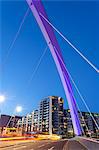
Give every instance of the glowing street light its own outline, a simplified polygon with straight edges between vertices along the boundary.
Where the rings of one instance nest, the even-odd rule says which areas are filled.
[[[16,110],[17,113],[20,113],[22,110],[22,106],[17,106],[15,110]]]
[[[3,103],[4,102],[6,98],[5,95],[0,95],[0,103]]]
[[[22,106],[16,106],[15,111],[17,113],[23,112],[22,111]],[[13,117],[14,118],[16,117],[14,116],[16,115],[12,114],[6,126],[6,128],[7,128]]]
[[[0,95],[0,103],[3,103],[4,102],[6,98],[5,95]],[[1,107],[0,109],[0,119],[1,117]]]

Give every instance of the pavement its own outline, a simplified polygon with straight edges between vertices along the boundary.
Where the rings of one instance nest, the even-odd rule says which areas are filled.
[[[97,142],[92,141],[81,138],[80,139],[78,138],[74,138],[72,139],[67,140],[69,139],[67,139],[55,141],[49,140],[34,141],[32,140],[33,141],[21,142],[23,143],[16,141],[18,142],[11,143],[9,142],[5,144],[3,141],[2,145],[0,142],[0,150],[99,150],[99,143]]]

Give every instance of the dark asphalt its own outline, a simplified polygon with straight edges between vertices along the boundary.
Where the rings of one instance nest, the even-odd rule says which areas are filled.
[[[52,141],[45,140],[39,141],[34,141],[23,143],[21,143],[13,145],[10,146],[10,145],[6,147],[0,148],[0,150],[99,150],[99,143],[87,141],[88,140],[81,139],[77,140],[79,139],[70,139],[72,140],[68,140]]]

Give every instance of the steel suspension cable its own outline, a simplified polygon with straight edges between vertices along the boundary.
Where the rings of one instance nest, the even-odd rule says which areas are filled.
[[[92,118],[98,130],[99,130],[99,127],[91,112],[88,106],[83,97],[78,88],[71,75],[65,66],[65,65],[58,52],[56,48],[57,47],[54,47],[56,52],[64,67],[67,71],[69,76],[77,91],[82,101],[90,114],[90,115]]]
[[[82,112],[81,112],[78,104],[76,100],[76,104],[80,114],[83,119],[83,117]],[[86,124],[85,120],[83,120],[85,124],[87,131],[89,132],[87,124]],[[82,132],[86,137],[85,132],[82,126],[81,127]],[[64,76],[66,77],[65,73],[63,71]],[[74,95],[73,95],[75,99],[76,99]],[[91,137],[90,134],[89,136]],[[81,120],[80,121],[81,123]]]
[[[76,104],[80,114],[85,124],[86,128],[88,132],[89,133],[89,131],[88,127],[83,116],[81,110],[80,112],[80,108],[76,100]],[[86,135],[85,132],[82,126],[81,127],[82,131],[86,137]],[[69,71],[67,69],[68,74],[70,75]],[[65,76],[66,76],[64,72],[63,71],[64,75]],[[91,139],[91,135],[89,134],[89,135]],[[73,95],[75,99],[76,99],[74,95]],[[70,77],[70,76],[69,75],[69,77]]]
[[[85,135],[85,133],[83,127],[81,126],[82,133]],[[63,74],[65,78],[66,76],[63,70]],[[80,110],[78,106],[78,103],[76,101],[77,106],[79,110]],[[76,99],[75,96],[73,95],[74,99]],[[81,123],[81,120],[80,120],[80,123]],[[75,110],[76,108],[74,108]],[[79,112],[80,112],[80,111]],[[80,113],[81,114],[81,113]]]
[[[89,130],[84,118],[81,111],[80,112],[80,108],[77,102],[76,100],[76,103],[81,116],[85,124],[86,128],[89,134]],[[86,137],[86,135],[84,129],[83,130],[83,132]],[[89,136],[91,137],[90,133]],[[82,126],[80,127],[84,128]]]
[[[80,113],[81,116],[85,124],[86,128],[89,134],[89,130],[84,118],[81,111],[80,112],[80,108],[76,100],[76,104]],[[85,132],[82,126],[81,127],[83,132],[85,136],[86,136]],[[90,133],[89,136],[91,137]]]
[[[85,118],[83,116],[81,110],[80,112],[80,108],[76,100],[76,104],[78,108],[78,109],[83,120],[85,125],[88,132],[89,133],[89,129],[88,128],[87,123],[86,125]],[[86,137],[86,134],[82,126],[81,127],[83,132]],[[89,135],[91,139],[91,135],[89,134]]]
[[[66,41],[78,54],[91,66],[98,74],[99,72],[99,70],[96,66],[91,63],[92,62],[88,60],[76,47],[63,35],[51,22],[41,13],[38,14],[41,16],[53,29]]]
[[[30,78],[28,82],[28,86],[30,84],[32,80],[38,69],[47,51],[48,47],[49,46],[46,46],[41,56],[38,61],[38,62],[35,67]]]
[[[5,64],[6,63],[9,56],[14,45],[17,39],[23,25],[26,18],[29,13],[29,6],[28,9],[26,11],[20,24],[17,32],[14,37],[12,42],[11,43],[11,44],[8,49],[4,62],[4,66]]]

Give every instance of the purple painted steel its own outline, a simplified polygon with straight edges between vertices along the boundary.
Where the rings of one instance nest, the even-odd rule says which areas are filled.
[[[63,62],[64,62],[59,45],[56,38],[53,30],[51,26],[41,17],[40,13],[45,17],[48,19],[47,15],[42,4],[40,0],[26,0],[39,26],[48,45],[54,60],[58,71],[62,82],[67,99],[70,110],[72,120],[74,129],[75,135],[82,135],[81,127],[80,122],[78,115],[78,111],[77,108],[73,94],[72,88],[69,77],[68,73],[66,69],[61,61],[59,57],[60,55],[61,58]],[[58,57],[58,53],[59,55]]]

